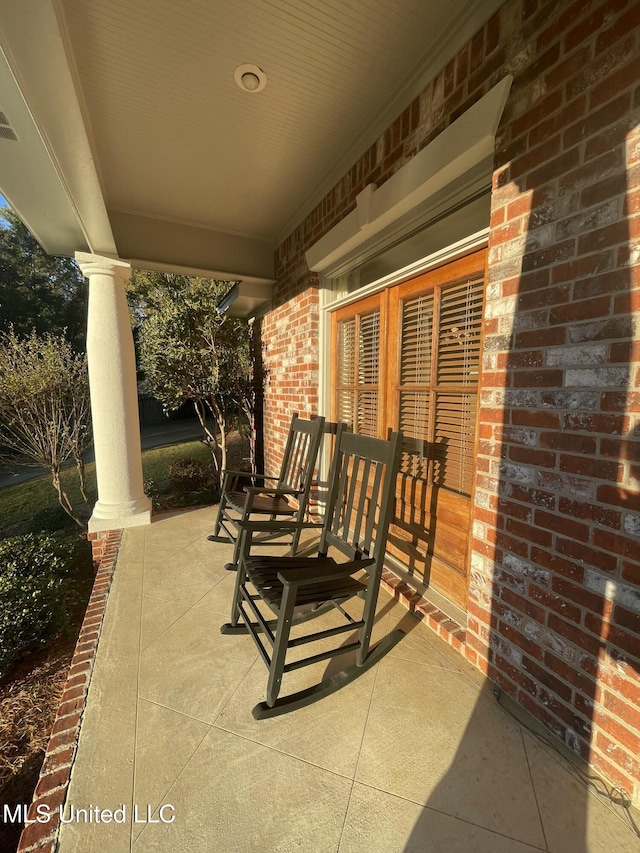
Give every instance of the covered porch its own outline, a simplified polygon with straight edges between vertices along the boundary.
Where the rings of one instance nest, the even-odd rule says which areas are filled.
[[[341,419],[353,400],[364,428],[383,436],[390,425],[416,437],[429,470],[410,474],[432,516],[417,578],[445,600],[447,616],[467,632],[463,655],[636,803],[640,795],[639,539],[640,535],[638,257],[639,116],[637,2],[594,0],[569,7],[547,0],[297,2],[178,4],[165,0],[82,2],[78,0],[2,0],[0,24],[0,189],[49,253],[75,256],[89,282],[88,348],[99,498],[89,527],[92,533],[132,527],[124,536],[93,684],[95,707],[110,708],[116,718],[93,729],[97,747],[107,742],[109,772],[125,766],[133,800],[143,764],[133,737],[150,707],[204,724],[202,738],[156,796],[175,794],[216,734],[254,744],[282,723],[239,734],[221,721],[261,666],[229,652],[234,675],[205,715],[144,692],[152,663],[169,684],[186,676],[185,662],[206,650],[214,673],[194,672],[196,696],[207,696],[225,672],[223,651],[238,644],[216,636],[220,613],[185,649],[170,641],[175,669],[161,659],[158,646],[207,609],[196,603],[229,582],[212,568],[214,551],[203,548],[201,569],[185,560],[183,535],[167,533],[164,554],[155,542],[170,521],[153,523],[141,473],[134,353],[124,287],[132,267],[234,281],[225,306],[239,316],[253,316],[266,468],[275,471],[291,410]],[[378,710],[384,676],[400,677],[399,649],[350,691],[371,683],[349,771],[298,754],[290,759],[347,781],[336,836],[312,816],[303,832],[274,840],[275,849],[314,848],[309,836],[347,850],[349,820],[362,796],[381,790],[357,844],[386,850],[382,834],[400,805],[417,809],[398,849],[406,849],[421,816],[444,816],[511,849],[597,849],[586,836],[606,829],[583,791],[577,819],[553,784],[537,782],[526,738],[517,750],[526,785],[504,784],[505,796],[529,796],[537,817],[536,832],[499,823],[519,811],[484,779],[501,737],[465,749],[477,712],[492,700],[490,689],[466,706],[455,689],[468,675],[445,673],[451,697],[434,699],[433,664],[409,661],[407,681],[388,690],[386,711]],[[485,249],[487,259],[469,299],[478,308],[470,337],[431,308],[416,326],[424,333],[441,323],[443,349],[465,366],[459,383],[401,383],[402,362],[376,345],[399,327],[400,301],[448,305],[436,288],[456,284],[457,275],[410,284]],[[229,748],[222,786],[244,805],[223,807],[211,793],[208,810],[188,817],[209,840],[219,830],[228,849],[243,850],[238,831],[274,825],[248,810],[242,779],[249,778],[262,793],[287,773],[235,774],[242,761]],[[333,358],[334,320],[361,329],[361,317],[374,317],[370,384],[354,370],[340,402],[334,391],[341,366]],[[444,498],[436,449],[447,442],[469,461],[472,474],[457,496],[457,515]],[[148,645],[139,645],[147,598],[185,606]],[[365,774],[367,745],[377,719],[386,780]],[[134,603],[141,609],[121,623],[136,635],[134,653],[111,617]],[[436,582],[434,561],[457,545],[446,584]],[[120,758],[103,734],[113,724],[131,740]],[[190,571],[201,572],[201,596],[182,602]],[[547,799],[567,836],[551,846]],[[91,748],[91,697],[79,755]],[[140,849],[163,828],[150,824],[135,838]],[[176,582],[176,590],[150,594],[159,578]],[[486,793],[486,821],[468,809]],[[259,746],[272,761],[287,753],[270,743]],[[166,750],[158,747],[153,779],[160,780]],[[437,763],[432,752],[442,739],[451,751]],[[289,829],[306,811],[289,805]],[[431,707],[444,715],[443,729],[433,728]],[[211,776],[192,785],[199,797],[215,777]],[[300,743],[312,744],[312,712]],[[356,713],[340,706],[340,727]],[[322,727],[316,754],[328,754]],[[117,681],[99,688],[103,670]],[[459,849],[481,849],[465,836]]]
[[[266,672],[248,637],[220,635],[219,626],[228,616],[234,576],[223,568],[231,547],[206,541],[214,510],[207,508],[158,516],[153,524],[124,530],[117,555],[86,701],[68,787],[55,778],[56,756],[62,761],[66,747],[54,739],[46,762],[52,773],[41,780],[39,801],[62,806],[64,819],[58,835],[59,853],[145,851],[320,851],[400,853],[405,851],[516,852],[538,850],[573,853],[638,850],[639,842],[628,814],[599,794],[583,768],[563,757],[536,723],[501,697],[499,701],[479,673],[384,591],[379,602],[376,631],[379,638],[399,623],[407,635],[383,661],[355,682],[313,706],[273,719],[255,722],[250,710],[264,695]],[[31,825],[23,839],[23,850],[46,830],[50,839],[53,826]],[[326,661],[313,672],[291,673],[289,679],[321,677]]]

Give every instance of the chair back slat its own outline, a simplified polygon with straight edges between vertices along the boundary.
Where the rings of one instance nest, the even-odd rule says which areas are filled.
[[[374,511],[368,513],[364,542],[368,553],[370,553],[372,542],[375,530],[376,512]],[[379,497],[383,483],[384,471],[384,466],[378,462],[374,473],[372,493]]]
[[[291,463],[291,457],[294,445],[295,437],[294,426],[299,419],[297,413],[293,413],[288,433],[281,465],[278,482],[278,486],[282,486],[286,484],[287,480],[286,479],[289,474],[289,470]]]
[[[324,421],[323,434],[318,455],[317,468],[317,474],[313,479],[309,500],[309,506],[307,511],[308,521],[312,520],[314,516],[324,517],[324,508],[327,502],[330,483],[330,463],[332,459],[342,431],[347,428],[346,424],[339,422]]]
[[[379,563],[385,547],[395,488],[393,471],[397,470],[400,451],[399,433],[392,433],[389,441],[343,432],[333,459],[332,482],[320,545],[321,552],[326,554],[329,547],[335,547],[350,559],[357,559],[363,556],[376,558]]]
[[[367,493],[372,462],[368,459],[358,459],[358,472],[357,479],[360,485],[358,492],[358,501],[356,511],[355,519],[352,524],[354,543],[365,553],[367,549],[367,542],[362,530],[365,517],[367,498]],[[367,513],[368,517],[374,515],[374,513]]]
[[[291,424],[283,457],[278,483],[279,487],[291,487],[302,491],[305,495],[305,500],[311,485],[323,432],[324,418],[306,419],[294,415]]]
[[[353,527],[354,508],[356,499],[356,491],[358,484],[358,456],[353,456],[345,473],[348,479],[348,493],[346,501],[346,505],[342,508],[342,526],[346,531],[350,531],[351,539],[352,544],[356,542],[356,532]],[[344,529],[342,535],[346,535]]]
[[[291,451],[283,461],[283,468],[281,474],[281,485],[287,485],[299,488],[304,479],[304,473],[305,450],[308,443],[308,436],[300,433],[293,433],[292,438]]]
[[[349,463],[346,456],[338,452],[338,447],[336,447],[332,464],[332,470],[330,476],[330,489],[328,495],[327,505],[325,519],[325,526],[329,525],[331,534],[336,537],[340,536],[341,513],[333,511],[333,507],[344,506],[345,500],[346,490],[348,486],[348,481],[345,470]]]

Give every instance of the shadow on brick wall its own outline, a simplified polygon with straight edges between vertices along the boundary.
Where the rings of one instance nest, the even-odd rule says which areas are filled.
[[[567,781],[566,790],[548,784],[535,740],[523,737],[523,753],[536,793],[545,849],[586,851],[596,839],[606,839],[607,827],[589,823],[587,789],[597,787],[605,798],[624,803],[640,785],[640,571],[637,553],[640,528],[637,312],[637,230],[631,233],[640,187],[640,92],[637,61],[640,28],[633,16],[634,3],[587,2],[570,7],[543,0],[529,3],[513,1],[502,7],[502,27],[520,26],[514,49],[529,44],[528,63],[516,72],[500,135],[494,178],[488,281],[493,310],[485,332],[485,371],[499,379],[483,384],[483,406],[503,406],[502,423],[491,424],[493,448],[483,480],[493,521],[484,523],[484,544],[492,546],[471,589],[470,632],[489,646],[486,660],[478,662],[497,689],[517,701],[590,767],[583,785]],[[436,809],[444,792],[456,791],[462,818],[483,779],[467,779],[460,773],[472,751],[480,749],[491,764],[493,744],[483,738],[486,702],[495,701],[489,688],[481,694],[449,770],[424,802]],[[421,849],[430,816],[426,811],[405,850]],[[558,797],[568,799],[563,826],[558,821]],[[638,842],[631,830],[620,850]]]

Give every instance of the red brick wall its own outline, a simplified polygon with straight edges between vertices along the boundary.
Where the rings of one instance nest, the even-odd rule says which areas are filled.
[[[262,322],[262,328],[265,394],[264,399],[264,423],[269,426],[265,436],[264,456],[266,472],[276,474],[279,470],[292,413],[296,412],[304,416],[318,414],[318,385],[319,377],[318,354],[318,295],[316,287],[308,286],[294,290],[287,301],[270,313]]]
[[[637,260],[640,122],[640,10],[635,2],[557,4],[534,2],[504,6],[500,22],[501,43],[512,33],[511,65],[520,62],[498,139],[492,205],[474,545],[466,655],[604,775],[627,792],[640,794],[640,715],[636,709],[640,691],[640,545],[639,410],[639,354],[637,316],[640,295]]]
[[[290,409],[313,410],[315,388],[305,380],[318,370],[316,279],[307,271],[303,252],[355,206],[355,196],[370,182],[381,184],[506,74],[515,77],[496,142],[489,257],[473,547],[465,655],[611,781],[640,799],[640,425],[639,262],[640,160],[640,8],[635,0],[583,0],[559,3],[554,0],[509,0],[447,65],[276,252],[276,308],[263,322],[266,373],[265,418],[267,446],[285,432]],[[299,342],[308,362],[289,363]]]

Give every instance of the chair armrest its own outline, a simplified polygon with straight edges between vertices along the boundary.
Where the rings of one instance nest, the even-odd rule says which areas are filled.
[[[223,469],[221,473],[221,477],[228,476],[259,476],[261,475],[256,475],[249,471],[245,471],[243,472],[235,470],[229,469]]]
[[[278,578],[284,586],[301,586],[345,578],[371,565],[376,561],[372,558],[361,560],[339,564],[332,560],[319,560],[323,565],[301,568],[282,569],[278,574]]]
[[[271,532],[281,530],[286,531],[294,531],[301,528],[316,528],[319,526],[311,522],[305,522],[301,523],[288,520],[277,521],[263,520],[238,519],[233,523],[243,531],[251,533],[256,532]]]
[[[300,490],[289,487],[271,487],[249,486],[245,486],[242,490],[248,494],[267,494],[271,496],[277,496],[296,495],[300,493]]]
[[[224,469],[221,473],[221,477],[248,477],[253,479],[266,480],[271,480],[278,481],[277,477],[256,473],[249,471],[238,471],[230,469]]]

